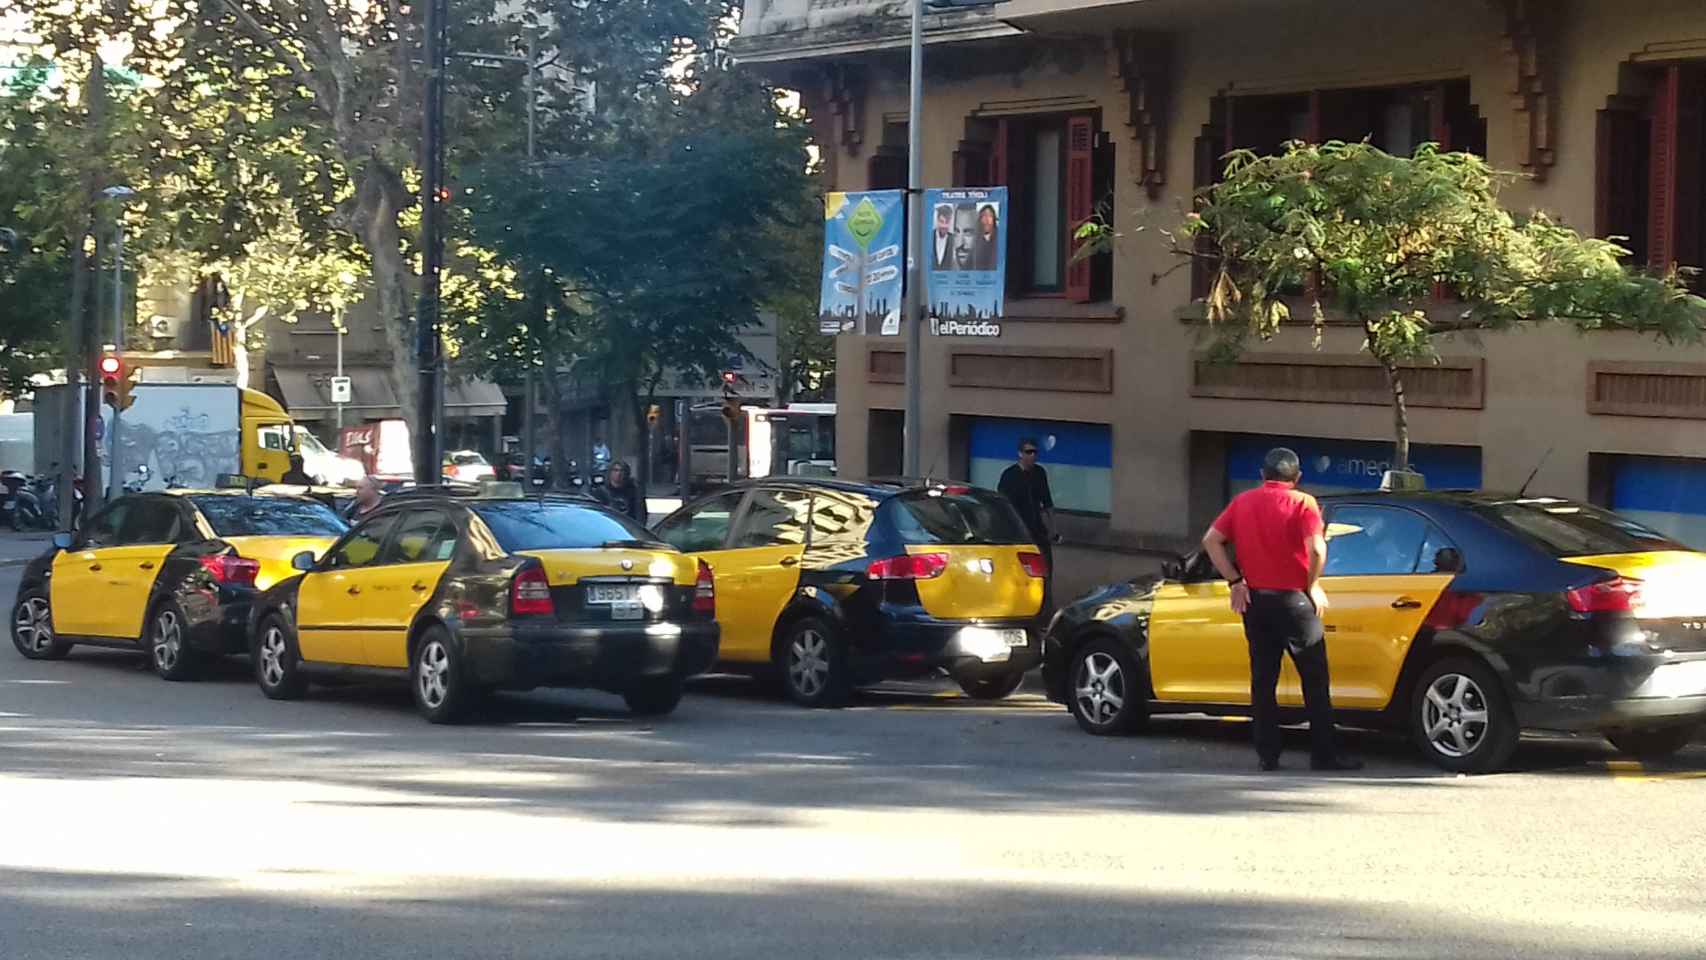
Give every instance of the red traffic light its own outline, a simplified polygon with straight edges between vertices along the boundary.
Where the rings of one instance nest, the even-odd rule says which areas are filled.
[[[108,354],[102,357],[100,361],[100,370],[104,378],[116,378],[120,372],[122,364],[120,359],[116,356]]]
[[[737,378],[736,373],[729,371],[722,372],[722,380],[727,384],[734,384]]]

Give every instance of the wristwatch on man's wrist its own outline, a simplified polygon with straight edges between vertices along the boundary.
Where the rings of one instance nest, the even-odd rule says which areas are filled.
[[[1229,586],[1234,587],[1245,584],[1246,580],[1244,576],[1241,575],[1230,581]]]

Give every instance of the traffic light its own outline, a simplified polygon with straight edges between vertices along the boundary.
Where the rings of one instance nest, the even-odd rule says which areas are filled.
[[[104,352],[99,362],[99,366],[101,377],[103,402],[119,411],[129,409],[133,402],[131,391],[137,370],[128,369],[120,356],[112,352]]]

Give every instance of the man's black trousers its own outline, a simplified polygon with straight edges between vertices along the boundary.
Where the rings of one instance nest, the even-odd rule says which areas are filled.
[[[1289,652],[1300,678],[1311,731],[1313,759],[1322,760],[1336,756],[1328,667],[1322,622],[1309,596],[1301,591],[1251,590],[1251,603],[1244,617],[1251,667],[1251,698],[1255,748],[1261,760],[1276,760],[1282,752],[1276,692],[1283,656]]]

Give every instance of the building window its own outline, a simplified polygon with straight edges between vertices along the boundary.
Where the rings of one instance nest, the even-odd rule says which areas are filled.
[[[1597,118],[1596,231],[1602,236],[1621,237],[1632,252],[1632,260],[1662,271],[1673,265],[1706,266],[1706,122],[1706,63],[1696,61],[1627,71],[1624,89],[1611,97]],[[1700,289],[1703,283],[1697,276],[1693,282]]]
[[[1104,516],[1111,513],[1112,439],[1109,425],[1059,421],[983,418],[969,418],[969,478],[974,485],[996,490],[1003,472],[1017,461],[1018,441],[1022,438],[1035,438],[1039,448],[1038,462],[1046,469],[1056,510]]]
[[[1589,457],[1589,501],[1614,511],[1696,549],[1706,547],[1706,460],[1649,456],[1591,453]]]
[[[1106,254],[1073,263],[1076,228],[1094,215],[1113,215],[1113,146],[1110,138],[1098,131],[1099,121],[1095,113],[1068,113],[987,119],[974,118],[967,122],[967,135],[954,154],[955,186],[1008,186],[1010,203],[1007,256],[1009,293],[1018,296],[1060,297],[1077,302],[1105,300],[1112,296],[1112,256]]]
[[[1301,488],[1316,495],[1378,490],[1385,473],[1392,468],[1393,443],[1386,441],[1374,441],[1233,434],[1225,436],[1225,498],[1229,501],[1234,495],[1262,485],[1261,466],[1267,452],[1276,447],[1288,447],[1298,454],[1302,468]],[[1482,459],[1479,447],[1411,444],[1411,468],[1423,474],[1431,489],[1479,489],[1482,481]]]

